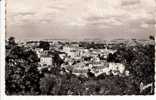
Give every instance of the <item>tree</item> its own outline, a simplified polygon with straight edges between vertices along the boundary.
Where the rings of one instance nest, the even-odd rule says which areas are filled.
[[[60,76],[52,74],[51,72],[45,72],[44,75],[45,76],[41,78],[39,84],[40,82],[40,88],[42,96],[43,95],[57,95],[60,90],[61,84],[62,79],[61,78]]]
[[[8,40],[8,45],[6,45],[6,49],[10,49],[14,48],[17,44],[16,45],[15,37],[9,37]]]
[[[39,46],[39,48],[43,48],[45,50],[49,50],[50,46],[49,42],[44,41],[40,41]]]
[[[150,40],[155,40],[155,37],[151,35],[149,37]]]
[[[109,54],[107,61],[116,62],[125,64],[126,68],[126,70],[129,70],[130,72],[130,73],[129,80],[127,79],[128,80],[125,79],[126,85],[127,84],[129,88],[128,88],[131,92],[126,91],[128,92],[125,93],[132,94],[132,91],[135,94],[140,94],[139,87],[141,82],[145,83],[146,84],[154,82],[154,65],[155,59],[154,55],[155,55],[154,49],[154,45],[152,44],[140,45],[142,44],[138,44],[135,46],[129,47],[129,46],[121,48],[119,48],[116,50],[118,51],[113,54]],[[131,82],[129,81],[131,79]],[[146,92],[149,93],[151,92]]]
[[[8,41],[9,43],[10,44],[15,45],[16,44],[15,41],[15,37],[9,37]]]
[[[16,46],[13,48],[11,48],[9,53],[6,57],[6,71],[5,75],[6,74],[5,78],[6,82],[6,94],[9,95],[15,95],[13,94],[20,95],[25,95],[27,94],[32,95],[36,95],[40,93],[39,86],[39,81],[40,77],[39,73],[37,69],[38,65],[38,59],[36,53],[30,49],[22,47]],[[8,49],[7,51],[9,51]]]

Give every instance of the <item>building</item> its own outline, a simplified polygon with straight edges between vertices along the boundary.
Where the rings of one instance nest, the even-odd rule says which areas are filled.
[[[43,55],[40,59],[40,65],[43,66],[52,66],[52,61],[53,63],[52,57],[44,56]]]
[[[40,58],[42,53],[43,53],[43,49],[41,48],[36,48],[35,51],[38,57]]]
[[[109,63],[109,70],[112,71],[113,75],[117,75],[117,73],[124,74],[125,70],[125,65],[124,65],[120,63]]]

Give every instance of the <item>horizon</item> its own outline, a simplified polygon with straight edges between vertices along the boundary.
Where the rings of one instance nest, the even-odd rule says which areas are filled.
[[[149,37],[143,38],[120,38],[106,39],[92,38],[76,39],[62,38],[47,38],[33,39],[17,39],[17,38],[13,36],[9,36],[12,37],[14,37],[16,41],[42,41],[55,40],[62,40],[75,41],[107,41],[120,40],[150,40]],[[8,37],[6,37],[5,40],[8,40],[10,38]]]

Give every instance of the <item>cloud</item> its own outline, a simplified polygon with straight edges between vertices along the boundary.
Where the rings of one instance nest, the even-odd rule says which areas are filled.
[[[17,13],[16,15],[26,16],[29,15],[27,16],[31,15],[35,15],[35,12],[19,12],[21,13]]]
[[[53,10],[57,10],[61,11],[65,9],[65,7],[57,6],[52,6],[48,7],[51,8]]]
[[[144,23],[139,26],[143,28],[148,28],[150,26],[148,24]]]
[[[156,20],[154,19],[150,19],[152,20],[145,20],[145,23],[149,25],[155,25],[156,24]]]
[[[105,17],[97,16],[90,16],[92,17],[88,17],[87,16],[86,21],[100,21],[105,19]]]
[[[87,25],[92,25],[101,27],[101,26],[105,28],[108,28],[112,26],[119,26],[123,24],[122,21],[119,20],[115,17],[91,17],[86,19],[87,21]]]
[[[155,27],[156,23],[156,20],[154,19],[150,19],[152,20],[144,20],[142,24],[139,26],[142,28],[150,28],[153,27],[151,28]]]
[[[121,5],[122,6],[128,6],[140,4],[140,0],[122,0]]]
[[[53,22],[49,19],[42,19],[37,22],[40,22],[42,24],[47,24]]]
[[[153,0],[123,0],[121,4],[121,9],[125,11],[125,15],[126,13],[129,17],[128,21],[129,20],[134,20],[139,19],[137,20],[142,19],[151,19],[156,16],[154,14],[156,10],[156,2]]]
[[[67,36],[72,36],[76,34],[86,34],[91,37],[91,35],[98,37],[98,35],[104,36],[109,35],[111,34],[108,33],[113,33],[115,37],[116,36],[115,33],[118,33],[123,34],[124,32],[128,34],[131,30],[135,31],[135,34],[139,34],[141,33],[141,31],[144,36],[147,31],[152,30],[152,25],[156,24],[153,20],[155,16],[154,14],[156,9],[155,2],[155,0],[45,0],[43,3],[43,0],[8,0],[7,7],[7,24],[8,22],[10,28],[6,30],[11,33],[12,31],[17,32],[17,34],[22,34],[29,33],[31,34],[26,36],[29,36],[35,32],[37,32],[46,36],[50,35],[55,37],[57,33],[58,35],[56,36],[64,36],[61,34],[65,34]],[[93,34],[96,32],[97,36]],[[28,27],[28,26],[32,26],[33,27]],[[143,29],[146,27],[146,30]],[[38,5],[36,3],[37,1]],[[53,34],[50,33],[52,32]],[[78,36],[80,35],[75,35]]]

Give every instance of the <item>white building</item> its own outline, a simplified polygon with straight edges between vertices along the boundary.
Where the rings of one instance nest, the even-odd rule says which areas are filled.
[[[83,54],[83,50],[81,48],[69,46],[64,46],[63,48],[63,52],[67,53],[69,57],[70,56],[72,58],[79,57]]]
[[[45,56],[40,58],[40,62],[41,66],[52,66],[52,61],[53,63],[52,58],[53,57],[47,57]]]
[[[95,68],[94,72],[95,76],[97,76],[103,73],[107,74],[105,75],[110,75],[111,71],[113,75],[119,75],[123,74],[127,76],[129,76],[129,71],[125,70],[125,65],[124,65],[120,63],[109,63],[108,66],[103,67],[105,68],[98,68],[100,69],[96,68]]]
[[[42,53],[43,53],[43,49],[41,48],[36,48],[35,50],[38,57],[40,58]]]
[[[118,73],[123,74],[125,71],[125,65],[124,65],[120,63],[109,63],[109,71],[110,69],[113,73],[114,74],[116,75],[116,72],[120,72]]]

